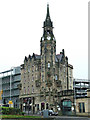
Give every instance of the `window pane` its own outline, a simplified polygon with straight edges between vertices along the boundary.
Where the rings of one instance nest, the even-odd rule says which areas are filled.
[[[79,103],[79,111],[81,114],[81,103]]]
[[[83,103],[82,102],[83,112],[85,112],[85,104]]]
[[[48,63],[48,68],[50,68],[50,63]]]
[[[57,79],[57,74],[55,77],[56,81]]]

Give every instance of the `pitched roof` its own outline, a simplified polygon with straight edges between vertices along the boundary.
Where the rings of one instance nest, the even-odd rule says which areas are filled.
[[[35,54],[36,59],[41,59],[41,55],[39,55]]]
[[[62,56],[62,54],[57,54],[56,57],[57,58],[60,63],[62,59],[63,54]],[[56,58],[55,61],[57,62]]]

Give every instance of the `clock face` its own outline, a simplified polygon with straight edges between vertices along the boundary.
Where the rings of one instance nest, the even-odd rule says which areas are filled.
[[[47,36],[47,39],[50,40],[52,38],[49,36]]]

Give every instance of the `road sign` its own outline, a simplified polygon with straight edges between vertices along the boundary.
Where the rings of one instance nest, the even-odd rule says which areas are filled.
[[[9,104],[13,104],[13,102],[11,101],[9,101]]]

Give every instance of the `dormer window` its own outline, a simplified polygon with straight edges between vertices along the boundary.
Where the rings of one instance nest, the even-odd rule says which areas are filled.
[[[50,68],[50,62],[48,62],[48,68]]]

